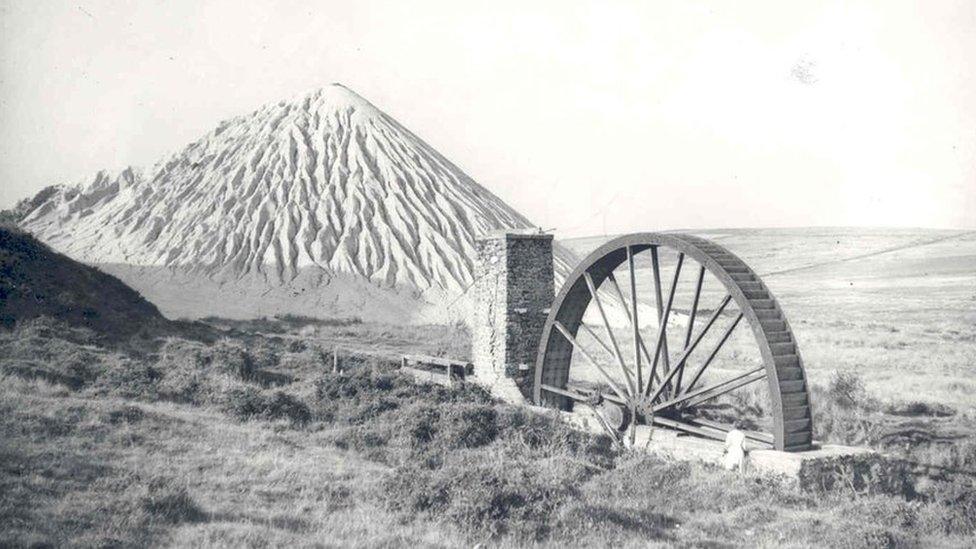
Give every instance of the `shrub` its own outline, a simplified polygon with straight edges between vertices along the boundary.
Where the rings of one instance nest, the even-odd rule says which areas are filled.
[[[224,373],[245,381],[254,378],[256,367],[254,359],[244,346],[229,339],[225,338],[218,341],[212,348],[207,358],[211,362],[217,371]]]
[[[282,355],[279,361],[281,369],[297,372],[309,372],[315,375],[327,370],[331,370],[331,354],[319,348],[307,346],[300,351],[287,353]]]
[[[429,403],[419,403],[405,409],[396,418],[397,425],[396,432],[406,439],[406,445],[413,448],[427,448],[437,435],[439,427],[440,413],[440,407]]]
[[[938,481],[933,483],[927,492],[927,498],[932,504],[923,507],[920,520],[924,522],[928,531],[939,531],[949,534],[970,536],[976,533],[976,488],[959,483]]]
[[[561,506],[577,497],[580,483],[611,465],[615,455],[609,439],[574,431],[558,419],[515,408],[500,408],[484,403],[426,401],[403,407],[392,428],[396,435],[395,440],[404,440],[415,453],[403,456],[395,470],[383,480],[379,496],[386,506],[408,517],[416,515],[446,518],[473,534],[492,537],[510,533],[518,537],[540,539],[548,533],[553,513]],[[440,396],[450,399],[450,392]]]
[[[177,338],[168,338],[159,351],[156,366],[163,376],[159,384],[160,397],[177,402],[199,404],[219,403],[222,387],[236,380],[248,381],[255,377],[256,369],[254,359],[241,344],[227,339],[223,339],[209,347],[199,343]]]
[[[146,493],[140,498],[140,505],[145,512],[160,521],[175,524],[185,522],[194,522],[202,520],[205,515],[189,494],[186,488],[182,486],[175,486],[168,481],[161,479],[154,479],[147,487]]]
[[[956,414],[956,410],[947,405],[940,403],[931,403],[919,401],[913,401],[906,403],[892,403],[885,407],[885,413],[892,415],[905,416],[951,417]]]
[[[95,394],[109,394],[115,396],[148,400],[153,400],[159,397],[158,384],[162,378],[162,374],[154,368],[142,362],[119,357],[106,363],[103,373],[97,380],[92,389]]]
[[[59,364],[43,363],[39,361],[32,361],[13,359],[4,362],[2,370],[5,372],[26,380],[40,379],[49,383],[61,385],[73,390],[81,389],[92,377],[89,367],[79,364]]]
[[[342,449],[353,449],[360,453],[364,458],[381,463],[392,464],[396,462],[396,454],[390,444],[394,431],[389,424],[367,424],[346,427],[335,432],[332,437],[332,443]]]
[[[117,424],[126,423],[128,424],[140,422],[145,416],[145,412],[139,407],[127,404],[123,404],[110,410],[104,414],[104,420],[111,424]]]
[[[609,436],[596,436],[576,430],[556,416],[544,415],[521,408],[504,407],[498,417],[498,428],[502,442],[516,451],[542,457],[566,455],[587,461],[598,469],[612,467],[618,454]]]
[[[7,337],[0,339],[0,371],[8,373],[24,379],[39,379],[76,390],[92,384],[101,372],[102,368],[101,364],[103,353],[85,346],[90,334],[88,330],[74,329],[45,317],[41,317],[19,325],[15,331]]]
[[[210,381],[207,376],[202,370],[184,367],[175,367],[165,371],[158,387],[160,398],[180,403],[203,404],[211,400],[212,396]]]
[[[224,410],[241,420],[273,420],[286,419],[297,424],[306,424],[311,418],[311,414],[307,405],[299,399],[282,391],[274,391],[269,394],[265,393],[254,387],[248,386],[240,386],[230,389],[224,396]]]
[[[551,461],[536,461],[500,455],[494,452],[481,450],[463,450],[448,456],[443,466],[431,469],[412,463],[402,465],[384,479],[377,495],[389,507],[409,517],[416,515],[445,518],[465,531],[482,536],[494,537],[510,533],[522,538],[541,539],[548,531],[553,513],[560,505],[577,497],[579,484],[590,474],[585,466],[571,460]]]
[[[311,418],[311,414],[307,405],[302,401],[296,397],[282,391],[274,391],[265,401],[264,418],[269,419],[288,419],[294,423],[303,424],[307,423]]]
[[[493,406],[482,404],[457,404],[446,408],[445,412],[441,414],[438,429],[438,438],[447,449],[472,448],[483,446],[493,441],[498,433],[497,414]]]
[[[315,400],[316,416],[320,419],[328,421],[340,420],[351,423],[359,423],[375,419],[381,414],[398,408],[406,395],[403,391],[412,391],[405,380],[399,376],[394,376],[389,373],[370,369],[361,369],[348,373],[342,372],[336,373],[328,372],[316,381],[314,396]]]
[[[865,405],[868,401],[866,388],[862,379],[857,373],[849,372],[834,372],[829,383],[827,395],[831,402],[845,409],[850,409]]]
[[[224,396],[224,407],[225,411],[242,420],[248,420],[260,416],[264,409],[264,399],[260,392],[257,388],[246,386],[231,388]]]

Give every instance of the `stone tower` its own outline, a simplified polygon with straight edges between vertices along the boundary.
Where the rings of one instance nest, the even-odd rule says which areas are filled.
[[[510,230],[491,234],[477,240],[476,245],[478,256],[475,272],[475,301],[472,354],[476,381],[488,387],[497,396],[512,403],[531,398],[534,365],[544,325],[554,298],[552,235],[535,233],[522,233]]]

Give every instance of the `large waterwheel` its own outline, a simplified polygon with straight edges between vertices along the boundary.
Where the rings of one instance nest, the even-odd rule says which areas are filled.
[[[589,255],[571,274],[556,297],[544,328],[535,369],[534,399],[537,404],[571,410],[580,404],[596,409],[605,427],[625,440],[640,423],[671,429],[698,436],[722,440],[733,428],[743,432],[751,443],[787,451],[809,450],[812,443],[812,416],[802,360],[788,321],[769,289],[741,259],[716,243],[692,235],[644,233],[615,238]],[[746,323],[752,332],[735,330]],[[671,275],[662,281],[662,272]]]

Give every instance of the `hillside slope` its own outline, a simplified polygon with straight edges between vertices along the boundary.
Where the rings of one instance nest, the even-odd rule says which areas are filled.
[[[99,173],[93,180],[77,186],[59,187],[24,217],[20,225],[55,248],[80,261],[103,265],[160,304],[164,311],[183,316],[199,316],[192,309],[204,301],[209,309],[198,313],[248,317],[254,313],[285,312],[381,316],[385,321],[411,315],[419,301],[443,316],[445,306],[456,303],[473,280],[475,236],[501,228],[530,229],[529,221],[481,186],[389,116],[342,85],[332,85],[293,101],[276,103],[228,121],[144,174],[130,169],[118,174]]]
[[[71,326],[88,328],[100,335],[115,338],[130,336],[141,330],[167,323],[156,307],[144,299],[136,292],[113,277],[54,252],[31,236],[0,226],[0,325],[10,327],[17,323],[43,316],[55,318]]]

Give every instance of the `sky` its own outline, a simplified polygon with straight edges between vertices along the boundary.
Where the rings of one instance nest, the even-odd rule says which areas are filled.
[[[224,119],[340,81],[385,111],[538,225],[563,237],[683,228],[827,226],[893,226],[976,229],[976,1],[862,2],[468,1],[186,1],[0,0],[0,209],[51,184],[78,182],[99,170],[148,165],[194,141]]]

